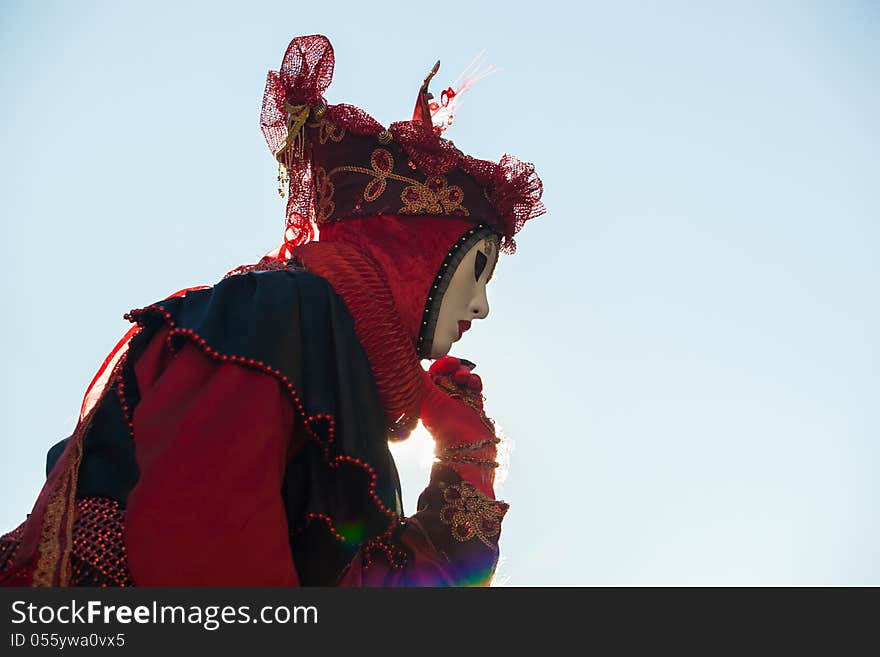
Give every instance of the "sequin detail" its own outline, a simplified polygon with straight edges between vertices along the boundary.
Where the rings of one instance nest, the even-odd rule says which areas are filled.
[[[428,177],[425,183],[419,183],[406,187],[401,194],[401,200],[405,206],[399,210],[399,214],[425,214],[436,215],[469,216],[469,210],[462,205],[464,198],[464,192],[460,186],[450,184],[445,176],[437,175]]]

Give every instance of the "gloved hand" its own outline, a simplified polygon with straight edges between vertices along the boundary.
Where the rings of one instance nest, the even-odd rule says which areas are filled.
[[[420,416],[423,424],[431,434],[436,444],[435,454],[440,462],[450,465],[465,479],[471,482],[487,495],[494,498],[493,486],[497,438],[492,421],[483,412],[482,380],[471,370],[476,366],[468,360],[447,356],[434,362],[426,373],[425,390]]]
[[[482,392],[482,382],[479,376],[471,372],[476,366],[473,362],[451,356],[444,356],[433,363],[428,370],[429,375],[436,380],[447,377],[453,381],[461,388],[467,390],[472,390],[478,392]]]

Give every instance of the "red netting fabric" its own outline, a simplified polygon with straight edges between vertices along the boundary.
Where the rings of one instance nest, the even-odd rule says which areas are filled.
[[[335,60],[332,47],[328,39],[320,34],[293,39],[285,53],[280,71],[270,71],[267,76],[260,121],[262,131],[269,147],[276,158],[287,144],[291,127],[288,107],[303,104],[313,107],[326,104],[322,95],[332,80]],[[294,157],[288,152],[285,158],[288,180],[288,197],[286,210],[285,247],[306,243],[314,238],[314,205],[311,168],[308,159]]]
[[[507,254],[513,254],[516,249],[514,237],[527,221],[544,214],[546,210],[541,200],[543,186],[533,164],[523,162],[511,155],[505,154],[499,163],[464,156],[459,164],[460,168],[476,179],[487,188],[487,193],[498,214],[497,223],[493,226],[503,237],[500,250]]]
[[[344,126],[347,130],[353,134],[375,136],[384,130],[383,126],[365,111],[355,106],[347,104],[339,104],[331,106],[327,109],[326,117],[334,124]]]
[[[124,538],[124,510],[116,500],[99,497],[89,497],[76,500],[76,518],[73,528],[73,545],[71,553],[71,586],[125,587],[134,585],[129,569]]]
[[[431,125],[416,121],[402,121],[393,123],[390,127],[390,131],[414,164],[421,170],[430,175],[441,175],[446,173],[458,164],[461,153],[452,142],[438,136],[433,130]]]
[[[232,276],[254,271],[262,271],[289,269],[288,260],[283,259],[278,255],[278,250],[275,250],[264,256],[257,263],[240,265],[224,275],[224,279]]]
[[[282,148],[287,138],[287,119],[288,113],[284,106],[286,102],[292,105],[303,104],[314,106],[325,104],[323,96],[332,79],[335,61],[332,46],[326,37],[318,35],[295,38],[288,47],[283,59],[280,71],[269,71],[263,99],[261,118],[261,129],[271,150],[275,154]]]

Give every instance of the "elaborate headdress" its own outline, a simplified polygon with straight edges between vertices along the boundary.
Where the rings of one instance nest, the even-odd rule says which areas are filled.
[[[317,35],[295,38],[286,51],[279,71],[269,71],[263,100],[261,126],[268,145],[280,163],[280,182],[287,182],[289,194],[286,215],[285,247],[288,251],[313,239],[315,225],[322,231],[340,220],[381,215],[445,217],[463,218],[474,225],[485,224],[502,237],[501,252],[514,253],[514,236],[526,221],[544,212],[540,199],[542,187],[533,166],[506,154],[498,163],[468,156],[440,134],[451,116],[450,107],[473,80],[466,77],[457,90],[449,88],[441,94],[442,103],[433,103],[427,86],[439,67],[438,61],[419,90],[412,120],[395,122],[386,129],[361,108],[346,104],[328,105],[323,96],[332,79],[335,61],[332,47],[327,37]]]

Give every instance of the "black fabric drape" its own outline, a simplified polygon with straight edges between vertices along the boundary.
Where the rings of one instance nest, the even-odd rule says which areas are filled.
[[[330,414],[335,421],[333,441],[329,442],[329,424],[322,421],[312,425],[319,439],[309,438],[302,450],[288,463],[282,491],[287,513],[292,554],[303,585],[331,585],[363,542],[387,529],[393,518],[381,511],[369,494],[370,471],[346,461],[330,466],[337,456],[353,457],[367,464],[376,473],[376,493],[385,507],[398,516],[403,514],[399,478],[387,444],[384,415],[367,357],[354,331],[354,322],[344,302],[325,279],[297,267],[282,270],[256,271],[228,277],[211,288],[187,292],[186,296],[166,299],[131,313],[145,327],[132,341],[124,372],[126,399],[130,407],[136,407],[139,394],[131,367],[157,329],[170,319],[179,329],[188,329],[221,354],[256,360],[276,370],[293,383],[307,415]],[[134,448],[115,388],[104,396],[84,445],[76,497],[108,497],[124,504],[138,477]],[[307,520],[312,514],[331,518],[345,541],[332,537],[325,522]],[[64,448],[64,440],[48,451],[47,473]],[[177,343],[191,338],[178,333],[171,340]]]

